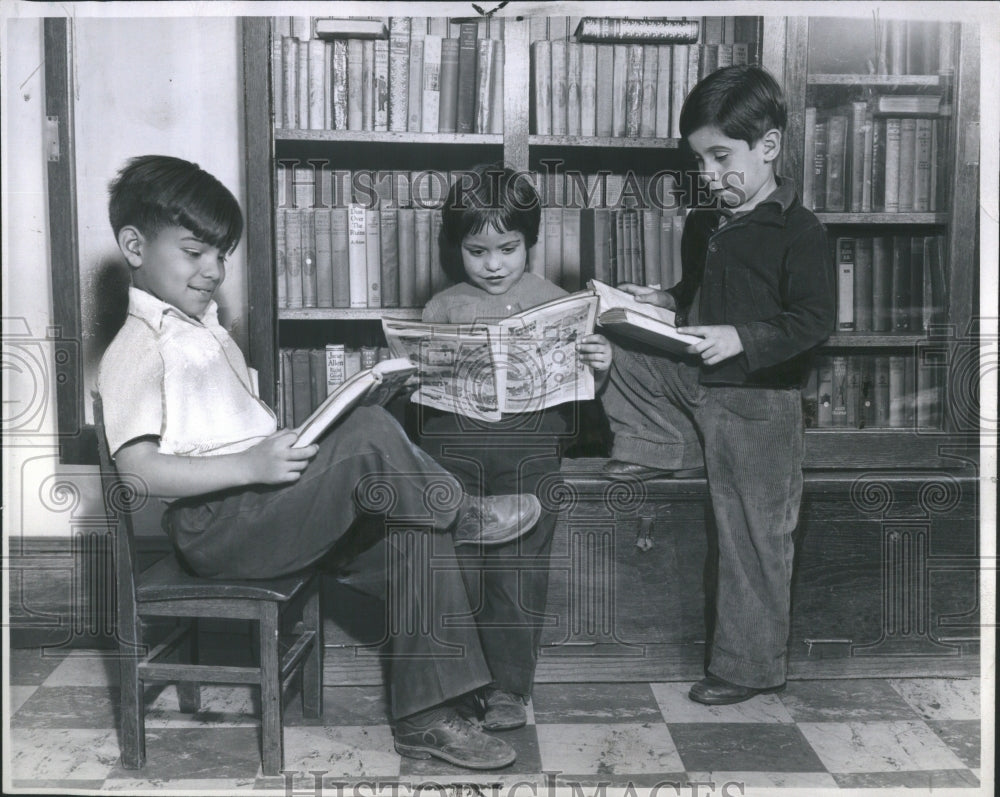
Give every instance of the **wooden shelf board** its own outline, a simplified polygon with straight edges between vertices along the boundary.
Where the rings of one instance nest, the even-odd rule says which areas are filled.
[[[808,75],[807,80],[807,85],[881,86],[907,86],[936,87],[940,85],[940,77],[936,75],[878,75],[846,74],[828,74],[819,73]]]
[[[426,133],[404,132],[333,130],[305,130],[275,129],[274,134],[275,142],[299,142],[312,141],[323,142],[379,144],[465,145],[498,146],[503,146],[503,136],[490,134]]]
[[[947,223],[948,215],[944,213],[898,213],[872,212],[862,213],[840,212],[827,212],[819,211],[815,214],[821,221],[827,224],[869,224],[892,225],[925,225],[929,224],[942,225]]]
[[[420,320],[423,308],[316,308],[288,309],[279,310],[279,320],[314,321],[345,320],[379,320],[385,317]]]
[[[557,136],[530,135],[528,139],[529,146],[578,147],[591,147],[619,149],[678,149],[680,140],[669,138],[631,138],[609,137]]]

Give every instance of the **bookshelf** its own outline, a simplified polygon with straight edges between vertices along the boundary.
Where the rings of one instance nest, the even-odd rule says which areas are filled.
[[[972,26],[952,24],[946,65],[930,74],[857,74],[824,66],[809,39],[827,21],[802,17],[742,17],[702,20],[702,31],[722,42],[746,42],[747,57],[769,69],[784,86],[791,112],[780,172],[795,181],[802,193],[808,106],[827,110],[862,100],[873,104],[881,96],[944,96],[949,106],[939,117],[936,134],[946,140],[937,163],[938,199],[935,208],[891,212],[870,206],[851,208],[849,194],[843,210],[818,210],[832,240],[881,237],[940,242],[946,301],[931,329],[842,329],[828,340],[822,355],[841,358],[907,357],[913,366],[934,363],[941,419],[930,426],[809,428],[807,434],[807,466],[817,468],[907,468],[918,462],[933,468],[949,461],[941,452],[942,443],[968,443],[962,419],[943,411],[957,380],[948,364],[961,361],[960,348],[969,346],[969,331],[976,300],[975,205],[976,165],[965,150],[961,129],[977,116],[978,46]],[[247,240],[250,275],[250,362],[259,370],[263,398],[276,407],[281,370],[279,352],[284,345],[323,345],[341,337],[377,346],[382,315],[418,319],[419,307],[279,307],[275,273],[277,191],[274,168],[281,160],[322,161],[353,170],[449,170],[501,159],[515,168],[541,173],[554,158],[564,171],[652,174],[663,169],[682,173],[691,166],[680,141],[646,126],[645,135],[584,135],[571,123],[557,133],[539,134],[533,54],[540,40],[573,43],[573,18],[515,18],[492,19],[503,59],[502,132],[447,133],[299,128],[273,124],[274,27],[268,18],[247,18],[243,24],[247,158]]]

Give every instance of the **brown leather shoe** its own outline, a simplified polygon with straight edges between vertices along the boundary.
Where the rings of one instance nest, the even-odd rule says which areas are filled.
[[[748,687],[732,683],[713,675],[709,675],[692,686],[689,692],[689,698],[693,701],[708,705],[727,705],[743,702],[761,694],[768,694],[780,692],[785,689],[785,683],[773,687],[761,688]]]
[[[495,769],[507,766],[516,760],[516,752],[509,744],[501,739],[486,734],[472,723],[458,715],[453,708],[445,708],[425,727],[412,721],[400,720],[394,728],[394,744],[396,752],[403,756],[421,759],[435,757],[459,766],[472,769]]]

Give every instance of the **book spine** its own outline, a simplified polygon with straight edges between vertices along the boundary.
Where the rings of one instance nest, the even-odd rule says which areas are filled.
[[[826,189],[828,162],[827,155],[828,138],[827,133],[828,128],[827,120],[818,116],[814,125],[813,164],[813,180],[814,202],[812,209],[818,212],[826,210]]]
[[[847,357],[846,407],[846,426],[857,429],[860,425],[862,392],[862,371],[861,362],[858,357]]]
[[[325,349],[308,349],[311,393],[310,400],[310,413],[316,409],[325,399],[327,394],[325,354]]]
[[[858,411],[858,427],[863,429],[872,427],[877,425],[875,397],[875,357],[870,355],[863,355],[857,358],[859,362],[860,380]]]
[[[361,370],[369,370],[377,364],[378,360],[378,347],[371,345],[363,345],[360,349],[360,364]]]
[[[348,130],[348,49],[346,40],[336,40],[333,44],[333,53],[331,66],[332,74],[331,78],[333,86],[332,95],[332,107],[334,130]]]
[[[882,212],[886,210],[885,205],[886,192],[885,187],[886,153],[886,119],[877,117],[873,119],[872,130],[872,165],[871,188],[871,209],[875,212]]]
[[[552,131],[551,124],[551,44],[547,39],[533,42],[531,48],[532,76],[532,88],[534,111],[535,131],[536,135],[551,135]]]
[[[852,102],[851,106],[850,175],[849,173],[850,208],[851,212],[861,212],[864,189],[864,174],[867,113],[868,107],[866,102]]]
[[[830,117],[827,121],[828,140],[827,151],[826,201],[825,210],[829,212],[843,212],[845,208],[845,171],[847,128],[847,117],[839,114]]]
[[[561,242],[562,256],[562,287],[569,292],[574,292],[580,290],[582,286],[581,271],[581,226],[580,209],[568,207],[562,209],[562,238]]]
[[[545,207],[541,209],[545,233],[545,247],[544,276],[550,281],[558,285],[562,285],[562,210],[558,207]]]
[[[303,278],[302,215],[304,211],[300,209],[286,211],[286,237],[287,253],[286,266],[287,288],[287,306],[292,309],[303,308]]]
[[[885,122],[886,135],[885,148],[884,193],[884,210],[888,213],[900,212],[900,192],[901,152],[901,118],[887,118]]]
[[[861,212],[871,212],[873,208],[872,198],[873,184],[874,144],[874,121],[871,111],[867,108],[865,117],[863,138],[861,207]]]
[[[359,131],[363,130],[364,114],[363,100],[364,74],[363,41],[352,39],[348,41],[347,110],[347,118],[348,130]]]
[[[442,213],[435,212],[430,215],[430,232],[429,239],[431,282],[430,295],[434,296],[449,285],[450,281],[444,269],[441,258],[440,239],[442,224]]]
[[[308,129],[315,130],[323,130],[325,121],[324,111],[325,59],[325,43],[318,39],[312,39],[307,42],[308,78]]]
[[[582,65],[581,61],[583,45],[569,41],[566,45],[567,66],[566,71],[566,131],[568,135],[575,136],[581,135],[582,100],[581,95]]]
[[[409,113],[408,101],[410,92],[409,81],[409,59],[411,24],[410,17],[392,17],[390,21],[389,58],[389,117],[388,121],[389,131],[406,132]]]
[[[628,246],[627,257],[629,261],[632,278],[632,282],[643,285],[646,281],[642,256],[642,228],[637,210],[631,209],[626,212],[625,220],[627,232],[626,242]]]
[[[640,88],[640,107],[638,136],[646,138],[656,137],[656,83],[658,71],[658,48],[654,45],[643,45],[641,50],[642,54],[642,66]]]
[[[872,281],[873,330],[877,332],[889,332],[893,329],[892,306],[892,238],[885,236],[877,236],[873,238]]]
[[[911,332],[918,333],[922,331],[924,309],[922,303],[924,292],[923,282],[924,272],[924,248],[922,236],[909,236],[909,259],[908,266],[910,277],[910,299],[909,328]]]
[[[479,39],[477,43],[477,75],[475,105],[474,132],[484,134],[489,132],[490,126],[490,113],[492,102],[492,66],[495,43],[492,39]]]
[[[605,18],[583,17],[575,30],[575,36],[580,40],[596,41],[637,39],[642,40],[652,40],[665,43],[696,41],[699,34],[699,20],[647,19]]]
[[[932,154],[933,119],[928,118],[919,118],[915,120],[915,139],[913,168],[913,212],[926,212],[930,211]]]
[[[350,274],[349,280],[350,290],[350,307],[355,308],[364,308],[368,306],[368,296],[367,281],[368,275],[366,237],[366,210],[362,205],[356,204],[349,205],[348,230],[349,260]]]
[[[374,52],[374,41],[365,39],[362,43],[362,130],[369,131],[374,131],[375,113],[374,107],[375,97],[374,81],[375,77]]]
[[[374,117],[374,131],[388,131],[389,98],[389,44],[385,39],[374,40],[374,68],[373,91]]]
[[[300,38],[298,42],[296,67],[297,75],[296,81],[297,127],[307,129],[309,122],[309,53],[308,40]]]
[[[660,245],[660,224],[659,211],[655,208],[644,208],[639,211],[641,217],[640,221],[642,230],[641,240],[644,281],[645,285],[654,286],[661,285]]]
[[[361,363],[361,354],[359,350],[355,349],[349,349],[345,351],[345,373],[348,380],[362,370]]]
[[[627,85],[629,70],[629,57],[628,46],[615,44],[613,50],[612,107],[612,137],[624,137],[626,132]]]
[[[580,48],[580,64],[581,68],[580,87],[581,94],[580,111],[581,118],[580,135],[590,137],[597,135],[597,107],[598,99],[597,44],[582,44]]]
[[[596,55],[596,80],[595,135],[599,137],[609,137],[613,136],[614,84],[614,49],[612,45],[606,44],[598,44]]]
[[[912,356],[903,357],[903,424],[905,428],[912,429],[916,427],[916,410],[917,398],[916,393],[917,389],[916,382],[916,358]]]
[[[284,127],[284,39],[275,20],[272,20],[270,36],[270,78],[272,94],[272,102],[273,114],[272,123],[277,130]]]
[[[397,210],[393,207],[383,207],[380,211],[380,261],[381,307],[392,308],[399,307],[400,303],[398,278],[399,277],[398,237]]]
[[[551,74],[551,129],[552,135],[566,135],[568,119],[567,112],[568,69],[567,56],[567,42],[563,40],[554,40],[550,42]]]
[[[838,278],[837,327],[839,331],[855,331],[854,305],[855,279],[855,247],[856,243],[854,238],[841,237],[836,239],[836,245]]]
[[[415,213],[414,236],[415,262],[415,294],[416,306],[424,306],[431,296],[431,217],[434,211],[427,209],[417,209]]]
[[[720,43],[717,47],[717,58],[716,69],[720,69],[733,65],[733,45],[730,43]]]
[[[734,42],[732,45],[732,61],[733,65],[750,65],[750,44],[747,42]]]
[[[815,143],[817,110],[813,105],[804,109],[804,124],[803,179],[802,202],[806,208],[815,208],[815,171],[813,165],[815,161]]]
[[[399,273],[398,278],[399,303],[401,307],[417,307],[416,290],[415,251],[415,211],[411,208],[400,208],[397,212]]]
[[[461,22],[459,37],[458,92],[457,101],[457,120],[456,124],[458,133],[470,133],[474,132],[475,110],[476,75],[477,45],[477,27],[475,22]]]
[[[275,212],[275,268],[276,302],[278,309],[288,307],[287,284],[287,245],[286,222],[288,210],[278,207]]]
[[[332,209],[317,208],[314,212],[315,252],[316,262],[316,297],[317,307],[328,308],[333,306],[333,270],[331,228],[332,220]]]
[[[670,90],[671,116],[671,130],[670,137],[675,138],[680,138],[679,119],[685,93],[687,89],[688,53],[688,44],[676,44],[671,47],[671,86]]]
[[[817,426],[821,428],[828,428],[833,426],[833,371],[831,358],[827,356],[817,357]]]
[[[502,135],[504,131],[504,86],[505,52],[502,40],[498,40],[495,44],[491,68],[493,73],[490,118],[490,126],[488,132],[495,135]]]
[[[848,362],[847,357],[834,354],[831,358],[832,372],[832,388],[831,425],[837,429],[849,426],[848,401]]]
[[[381,307],[381,251],[380,234],[381,214],[379,209],[365,209],[365,248],[366,270],[366,307],[375,308]]]
[[[875,426],[885,428],[890,426],[890,370],[889,355],[875,355],[874,360],[874,388],[873,395]]]
[[[910,243],[907,236],[893,236],[892,241],[892,312],[893,330],[897,333],[910,333],[910,321],[912,309],[911,279],[909,265]]]
[[[943,322],[945,313],[944,250],[944,239],[942,235],[925,236],[924,243],[923,264],[924,268],[923,283],[923,309],[921,329],[928,332],[933,326]]]
[[[898,179],[898,212],[912,212],[914,208],[914,183],[916,139],[916,120],[911,117],[903,117],[900,121],[900,133]]]
[[[421,128],[423,132],[438,132],[440,93],[441,38],[427,34],[424,40],[423,81]]]
[[[291,392],[293,416],[293,425],[298,426],[308,417],[312,409],[311,404],[312,396],[309,349],[293,349],[291,353],[291,364],[292,386]]]
[[[644,51],[642,45],[632,43],[627,49],[625,128],[624,135],[629,138],[639,138],[642,118],[642,88]]]
[[[282,93],[283,97],[282,114],[282,126],[285,130],[298,128],[298,40],[290,36],[282,36]]]
[[[856,238],[855,251],[854,302],[855,330],[859,332],[868,332],[873,330],[873,244],[872,238],[864,237]]]
[[[331,212],[331,244],[332,274],[332,300],[334,308],[347,308],[351,306],[349,224],[349,210],[347,206],[333,208]]]
[[[409,132],[421,132],[422,128],[423,88],[424,46],[424,37],[411,39],[409,52],[408,87],[408,95],[407,99],[408,107],[407,128]]]
[[[669,138],[671,134],[671,121],[670,117],[671,105],[670,99],[671,77],[671,48],[667,45],[658,45],[656,58],[657,70],[654,82],[655,88],[655,113],[654,136],[658,138]]]
[[[345,343],[332,343],[326,345],[324,350],[325,356],[326,374],[327,396],[335,390],[346,380],[345,349]]]
[[[439,108],[439,132],[455,133],[457,130],[458,65],[459,53],[459,43],[457,39],[446,38],[441,41],[440,103]]]

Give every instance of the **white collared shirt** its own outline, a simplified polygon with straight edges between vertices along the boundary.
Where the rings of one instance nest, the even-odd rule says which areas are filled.
[[[160,454],[196,456],[225,454],[246,450],[277,429],[276,417],[257,394],[254,376],[235,342],[218,321],[218,305],[212,301],[199,321],[142,290],[130,286],[128,318],[102,358],[98,376],[98,389],[103,403],[106,432],[110,450],[115,453],[123,444],[141,437],[158,437]]]

